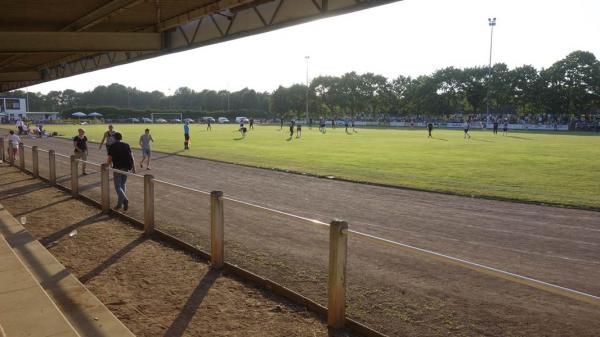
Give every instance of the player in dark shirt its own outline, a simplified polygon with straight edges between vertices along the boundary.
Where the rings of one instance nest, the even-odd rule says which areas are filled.
[[[78,135],[73,138],[74,150],[74,155],[76,159],[82,160],[82,174],[86,176],[86,163],[88,151],[87,141],[89,141],[85,135],[85,130],[81,128],[78,131]]]
[[[115,132],[115,142],[110,146],[107,161],[107,163],[117,170],[135,173],[135,163],[129,144],[122,142],[122,136],[119,132]],[[127,175],[113,171],[113,179],[116,192],[118,196],[117,204],[115,209],[120,209],[122,206],[124,211],[128,210],[129,201],[126,195],[126,187]]]
[[[294,133],[294,130],[295,122],[296,121],[292,120],[291,119],[289,127],[290,133],[290,137],[291,139]]]
[[[497,121],[494,121],[493,126],[493,134],[497,134],[498,132],[498,125],[499,125]]]
[[[433,125],[430,121],[427,125],[428,131],[428,138],[432,138],[432,135]]]

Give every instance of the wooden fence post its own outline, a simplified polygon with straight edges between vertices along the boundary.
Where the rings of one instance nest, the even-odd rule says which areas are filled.
[[[11,152],[11,147],[12,143],[9,139],[7,149],[9,158],[9,162],[11,166],[14,166],[15,164],[15,160],[14,156]]]
[[[25,171],[25,148],[23,142],[19,143],[19,165],[21,170],[24,171]]]
[[[328,292],[328,325],[336,329],[344,327],[345,323],[346,289],[346,276],[347,256],[348,234],[348,225],[346,221],[338,220],[333,220],[330,225],[329,269]]]
[[[71,170],[71,193],[73,197],[77,197],[79,193],[78,192],[78,162],[75,156],[71,154],[70,158]]]
[[[110,211],[110,201],[109,174],[108,165],[107,163],[103,163],[100,168],[101,168],[100,172],[101,178],[101,199],[102,211],[106,213]]]
[[[34,177],[39,178],[39,171],[38,152],[38,148],[37,146],[33,146],[32,149],[32,172]]]
[[[5,158],[4,143],[4,138],[2,137],[0,137],[0,160],[3,162],[5,162],[6,156]]]
[[[56,167],[55,154],[55,150],[49,150],[48,154],[49,162],[49,181],[51,185],[56,185]]]
[[[144,175],[144,231],[146,235],[151,235],[154,230],[155,221],[154,218],[154,180],[153,175],[146,174],[148,175]]]
[[[210,196],[211,206],[211,268],[216,269],[220,269],[223,267],[224,257],[224,218],[223,195],[223,191],[212,191]]]

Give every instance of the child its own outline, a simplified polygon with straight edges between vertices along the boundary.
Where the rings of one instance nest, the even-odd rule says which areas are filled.
[[[8,139],[9,161],[12,163],[14,163],[16,156],[19,155],[19,145],[21,142],[21,140],[19,136],[15,134],[13,130],[10,130],[9,133]]]

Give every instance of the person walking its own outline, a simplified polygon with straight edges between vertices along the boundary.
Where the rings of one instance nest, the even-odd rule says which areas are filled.
[[[432,138],[432,134],[433,126],[432,122],[430,122],[427,124],[428,134],[428,138]]]
[[[74,155],[76,159],[82,160],[82,174],[86,176],[86,162],[87,158],[88,150],[87,142],[88,140],[85,134],[85,130],[82,128],[78,128],[78,134],[73,139],[74,151]]]
[[[293,136],[294,132],[295,121],[293,120],[291,120],[289,125],[290,135],[290,140]]]
[[[299,121],[296,126],[296,138],[300,138],[301,137],[302,127],[301,123]]]
[[[108,155],[108,153],[111,145],[115,142],[115,138],[114,136],[116,132],[112,124],[108,124],[108,130],[106,131],[105,132],[99,146],[99,149],[101,149],[103,144],[106,142],[106,150]]]
[[[212,130],[211,121],[210,119],[207,119],[207,131]]]
[[[503,135],[506,135],[504,136],[508,135],[508,124],[506,121],[503,125]]]
[[[253,130],[254,128],[254,120],[255,119],[251,118],[249,120],[249,130]]]
[[[497,120],[496,119],[493,123],[493,134],[496,135],[497,135],[498,131],[498,127],[499,125]]]
[[[16,123],[16,126],[18,130],[18,134],[21,135],[22,135],[24,130],[23,125],[24,127],[24,122],[20,119],[18,119]]]
[[[146,159],[147,162],[146,170],[151,170],[150,166],[151,154],[151,149],[150,142],[155,142],[150,134],[150,130],[146,127],[144,134],[141,135],[139,141],[140,148],[142,149],[142,153],[143,157],[141,161],[140,162],[140,168],[143,168],[143,164]]]
[[[189,150],[190,134],[189,122],[187,120],[184,124],[184,150]]]
[[[469,133],[470,129],[470,123],[466,121],[463,123],[464,135],[464,139],[470,139],[471,137]]]
[[[117,131],[114,136],[115,137],[115,141],[110,147],[107,159],[107,164],[112,166],[113,169],[122,171],[135,173],[135,162],[129,144],[122,142],[122,135]],[[129,201],[126,195],[126,189],[127,175],[113,171],[113,180],[118,199],[115,209],[120,209],[122,206],[124,211],[128,211]]]

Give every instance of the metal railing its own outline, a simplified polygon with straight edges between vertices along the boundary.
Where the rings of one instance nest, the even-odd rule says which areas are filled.
[[[224,223],[225,213],[223,201],[227,200],[239,204],[301,220],[320,226],[329,227],[328,319],[328,324],[334,328],[344,327],[346,299],[346,264],[348,239],[349,235],[416,255],[422,256],[483,274],[534,288],[596,306],[600,306],[600,297],[590,294],[484,265],[417,247],[349,229],[348,223],[342,220],[333,220],[330,224],[320,221],[225,196],[222,191],[205,191],[161,180],[155,179],[153,175],[147,174],[143,175],[111,168],[105,163],[98,163],[76,159],[74,155],[70,156],[57,153],[53,150],[43,150],[36,147],[23,146],[32,150],[33,156],[33,174],[39,171],[39,162],[36,158],[36,151],[43,151],[49,153],[49,160],[50,184],[56,184],[55,163],[55,156],[69,158],[71,165],[71,194],[76,198],[79,194],[79,183],[78,166],[80,162],[100,167],[101,193],[101,207],[104,212],[110,212],[110,203],[109,172],[142,178],[144,183],[144,208],[143,217],[144,231],[145,235],[151,235],[155,229],[154,185],[156,182],[188,191],[210,196],[210,255],[211,267],[217,269],[222,268],[224,261]],[[24,156],[20,155],[20,169],[25,171]],[[4,159],[4,143],[0,137],[0,146],[2,146],[2,159]]]

